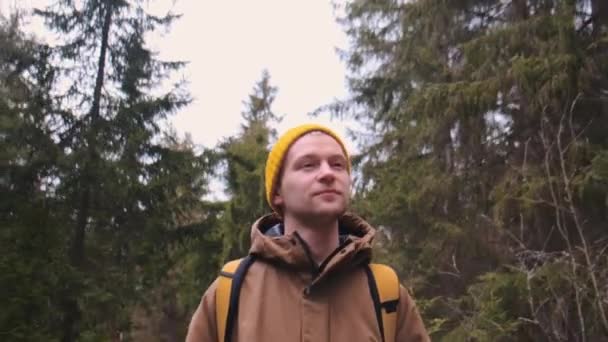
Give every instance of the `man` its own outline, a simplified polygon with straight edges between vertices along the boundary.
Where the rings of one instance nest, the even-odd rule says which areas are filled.
[[[252,226],[250,255],[255,259],[242,279],[237,315],[224,331],[223,315],[216,316],[218,301],[218,279],[208,288],[191,320],[186,340],[190,342],[247,341],[286,341],[327,342],[385,341],[382,316],[370,293],[370,277],[365,270],[371,259],[371,244],[375,230],[361,218],[346,212],[349,201],[351,182],[349,156],[341,139],[331,129],[318,125],[310,124],[296,127],[283,134],[271,150],[266,165],[265,181],[266,197],[274,213],[261,218]],[[395,287],[398,298],[392,311],[396,311],[396,321],[392,334],[398,342],[430,341],[414,302],[405,289],[395,279]]]

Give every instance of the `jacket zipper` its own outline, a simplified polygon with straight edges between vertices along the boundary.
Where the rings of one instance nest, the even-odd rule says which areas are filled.
[[[337,254],[341,251],[342,251],[344,247],[351,243],[351,239],[347,239],[341,243],[322,263],[319,267],[319,273],[321,273],[325,268],[331,259]]]
[[[324,269],[331,259],[347,245],[352,241],[349,239],[347,239],[336,248],[323,262],[320,266],[317,266],[312,257],[312,254],[308,245],[302,238],[297,231],[294,234],[296,238],[302,245],[306,255],[310,263],[311,267],[312,280],[310,284],[305,287],[304,291],[305,295],[309,295],[313,286],[313,282]]]
[[[315,277],[319,274],[318,268],[312,257],[312,254],[309,247],[305,241],[302,238],[297,231],[294,234],[296,238],[302,245],[311,267],[311,272]]]
[[[297,231],[294,234],[296,238],[301,244],[310,263],[311,268],[312,280],[304,289],[304,293],[306,296],[310,294],[312,285],[312,283],[319,273],[319,269],[314,261],[312,257],[312,254],[309,247],[305,241],[302,238]]]

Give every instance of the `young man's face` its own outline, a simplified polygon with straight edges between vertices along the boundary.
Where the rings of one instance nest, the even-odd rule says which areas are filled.
[[[350,188],[350,176],[348,172],[346,158],[339,143],[330,136],[320,132],[311,132],[298,139],[290,148],[284,160],[282,172],[273,202],[275,206],[281,207],[284,216],[290,216],[309,221],[326,220],[336,219],[344,213],[349,202]]]

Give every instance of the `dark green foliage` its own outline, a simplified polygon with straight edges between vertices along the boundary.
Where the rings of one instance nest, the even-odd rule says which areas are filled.
[[[1,35],[2,45],[0,71],[2,147],[2,257],[0,267],[2,271],[3,309],[0,334],[3,340],[106,340],[129,335],[132,329],[134,307],[143,305],[181,260],[182,249],[209,246],[207,255],[203,249],[193,281],[202,287],[210,279],[205,269],[212,264],[215,245],[209,233],[218,211],[203,202],[212,162],[206,153],[196,153],[191,142],[178,140],[174,133],[162,131],[162,120],[190,101],[181,83],[163,89],[162,81],[184,63],[158,61],[143,40],[147,32],[167,25],[176,17],[171,15],[161,18],[146,15],[142,1],[61,1],[37,13],[45,18],[50,29],[59,33],[57,46],[50,47],[27,40],[13,24],[2,22]]]
[[[351,48],[342,53],[350,69],[351,99],[330,106],[339,115],[356,119],[367,128],[359,137],[355,210],[380,229],[376,256],[396,267],[418,302],[434,341],[600,341],[608,338],[608,230],[608,7],[603,0],[536,0],[398,1],[376,0],[347,2],[342,22],[352,40]],[[58,46],[42,45],[20,33],[16,19],[0,22],[0,209],[0,292],[0,340],[80,341],[122,339],[182,340],[191,314],[223,261],[243,256],[249,247],[250,225],[268,210],[263,186],[264,166],[270,143],[276,135],[270,124],[277,119],[271,108],[277,91],[266,72],[245,103],[241,132],[221,142],[215,150],[197,153],[192,142],[162,128],[163,120],[190,101],[182,82],[165,89],[162,81],[184,63],[159,61],[145,43],[146,33],[171,23],[177,16],[154,17],[145,13],[145,1],[107,0],[78,2],[63,0],[37,12],[58,35]],[[212,171],[225,182],[227,201],[203,201]]]
[[[352,46],[344,55],[350,69],[351,100],[331,105],[337,114],[361,120],[373,135],[360,140],[362,181],[357,192],[356,207],[389,235],[380,254],[395,264],[419,300],[435,339],[452,341],[543,340],[595,340],[608,338],[605,256],[608,197],[601,170],[608,145],[606,138],[608,130],[608,80],[606,7],[595,1],[447,1],[425,0],[403,2],[381,1],[349,2],[342,20],[351,38]]]
[[[264,179],[264,169],[270,143],[275,134],[274,130],[270,128],[270,123],[279,119],[271,109],[277,90],[270,83],[270,75],[265,71],[245,105],[242,115],[245,122],[238,136],[229,138],[219,145],[218,153],[221,161],[220,168],[226,187],[226,192],[229,197],[225,210],[220,221],[219,231],[224,243],[223,261],[240,257],[246,254],[249,248],[250,227],[256,219],[269,212],[269,208],[265,198]]]
[[[2,251],[0,255],[0,290],[3,294],[1,303],[0,324],[0,339],[16,341],[35,340],[52,340],[60,323],[56,314],[59,304],[57,297],[62,290],[63,283],[72,273],[66,262],[62,237],[65,231],[57,214],[58,202],[50,192],[45,191],[57,174],[56,161],[60,152],[52,139],[52,130],[48,122],[57,116],[47,92],[53,86],[54,70],[49,64],[47,48],[36,43],[24,35],[19,29],[19,17],[7,19],[0,17],[0,127],[0,158],[1,162],[0,187],[0,244]]]

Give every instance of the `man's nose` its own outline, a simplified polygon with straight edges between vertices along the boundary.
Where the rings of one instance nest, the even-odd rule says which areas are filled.
[[[335,178],[335,171],[328,162],[322,162],[319,169],[319,181],[324,182],[330,182],[334,180]]]

